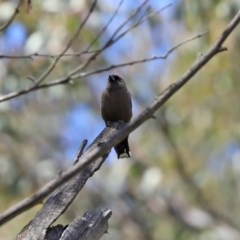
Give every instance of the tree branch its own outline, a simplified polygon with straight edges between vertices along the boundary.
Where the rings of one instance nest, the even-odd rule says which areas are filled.
[[[16,16],[19,12],[19,9],[21,4],[23,0],[19,0],[18,4],[17,5],[13,14],[7,22],[1,26],[0,27],[0,32],[1,32],[8,28],[8,27],[13,21]]]
[[[20,96],[35,91],[45,88],[47,88],[59,85],[67,84],[73,81],[74,80],[78,80],[84,77],[86,77],[100,73],[108,71],[114,69],[128,66],[152,61],[157,60],[163,60],[168,58],[170,54],[171,54],[177,49],[189,42],[199,38],[206,34],[206,32],[204,32],[183,41],[174,46],[167,51],[164,55],[156,56],[151,57],[133,61],[112,65],[99,69],[87,72],[83,72],[78,74],[65,76],[65,77],[54,80],[48,83],[38,84],[39,85],[34,84],[34,85],[26,89],[10,93],[0,96],[0,102],[3,102]]]
[[[82,22],[80,24],[76,31],[68,42],[66,46],[62,52],[55,58],[51,64],[42,74],[35,82],[33,86],[34,87],[36,87],[42,82],[49,76],[56,66],[58,62],[61,58],[71,46],[83,28],[94,10],[96,6],[97,0],[94,0],[86,16]]]
[[[23,230],[25,231],[28,227],[28,225],[31,225],[31,229],[38,227],[43,221],[42,225],[46,228],[52,224],[66,209],[83,187],[88,179],[90,177],[98,170],[107,157],[108,153],[100,157],[90,164],[87,164],[83,171],[79,171],[77,176],[70,181],[66,184],[60,187],[53,193],[49,197],[41,210],[38,212],[33,221],[30,222]],[[32,196],[31,199],[29,198],[17,204],[5,212],[2,216],[4,221],[9,220],[13,218],[19,214],[27,210],[33,206],[39,203],[43,199],[39,199],[38,193]],[[96,138],[93,142],[88,148],[84,155],[87,156],[91,151],[95,149],[103,142],[108,141],[109,137],[110,136],[123,126],[123,123],[119,123],[117,124],[113,124],[112,127],[106,127]],[[86,143],[86,140],[84,140],[80,147],[80,149],[73,163],[77,166],[76,162],[81,161],[81,154],[83,153],[83,149]],[[45,197],[50,193],[54,191],[56,188],[50,190],[51,186],[49,184],[47,189],[51,191],[45,195]],[[57,178],[61,178],[62,173],[61,172]],[[48,216],[46,220],[46,215]]]
[[[44,234],[41,236],[36,232],[31,235],[26,236],[26,235],[17,236],[16,240],[34,240],[34,239],[38,240],[42,239],[47,240],[80,240],[78,239],[85,240],[97,240],[101,238],[103,234],[107,233],[108,227],[108,220],[112,214],[111,210],[106,209],[104,210],[99,210],[89,211],[85,213],[82,217],[78,217],[70,224],[66,226],[58,225],[49,228],[44,231]]]
[[[204,33],[200,33],[195,36],[189,38],[179,43],[171,48],[163,55],[158,55],[147,58],[140,59],[118,64],[112,65],[99,69],[83,73],[81,73],[72,77],[72,79],[76,79],[93,75],[107,71],[114,70],[112,69],[120,68],[132,65],[145,63],[157,60],[164,60],[168,58],[170,54],[171,54],[176,50],[187,43],[188,43],[194,40],[202,37],[208,33],[206,32],[202,32]],[[57,83],[57,81],[53,82],[51,83]]]
[[[48,198],[42,208],[35,216],[23,229],[18,235],[16,239],[18,240],[22,239],[27,240],[32,240],[45,239],[45,234],[47,229],[51,226],[54,221],[59,218],[61,214],[65,211],[74,199],[84,186],[89,177],[90,177],[100,168],[102,164],[105,160],[109,154],[104,154],[104,156],[99,158],[90,164],[74,178],[69,181],[55,190]],[[113,124],[112,127],[106,127],[93,142],[89,147],[85,155],[87,155],[91,150],[96,148],[100,144],[105,141],[111,135],[116,132],[118,127],[123,126],[123,124],[118,124],[120,125]],[[83,151],[83,149],[86,144],[86,140],[84,140],[82,144],[74,162],[75,163],[77,159],[79,159]],[[24,210],[31,206],[27,205],[20,210]],[[32,197],[35,198],[35,196]]]
[[[108,219],[111,217],[112,213],[111,211],[106,209],[107,210],[102,210],[92,211],[86,212],[82,218],[76,218],[73,223],[69,225],[62,235],[60,240],[80,240],[78,239],[85,240],[98,240],[103,234],[107,233],[108,225]]]

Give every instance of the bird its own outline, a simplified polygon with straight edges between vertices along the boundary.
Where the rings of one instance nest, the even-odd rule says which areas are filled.
[[[122,121],[126,123],[130,122],[132,115],[132,106],[131,95],[126,86],[124,79],[117,75],[109,75],[106,89],[103,92],[101,98],[101,114],[104,121],[107,127],[109,122],[115,122]],[[126,138],[114,147],[117,154],[118,159],[121,158],[130,158],[130,150],[128,142],[128,135]]]

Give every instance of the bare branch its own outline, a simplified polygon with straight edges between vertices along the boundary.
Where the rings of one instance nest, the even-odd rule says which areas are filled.
[[[108,227],[108,221],[112,214],[111,210],[107,209],[103,210],[99,210],[89,211],[85,213],[82,217],[78,217],[70,224],[66,226],[58,225],[51,227],[49,227],[43,231],[41,235],[39,234],[40,230],[36,228],[36,232],[32,231],[32,234],[26,234],[28,235],[21,234],[17,236],[16,240],[31,240],[48,239],[55,240],[53,239],[60,240],[79,240],[77,239],[86,240],[97,240],[101,238],[103,234],[107,233]]]
[[[98,0],[94,0],[86,16],[82,22],[80,24],[78,28],[72,37],[67,44],[64,50],[56,57],[52,63],[40,77],[38,78],[33,86],[37,86],[43,81],[47,78],[54,69],[64,53],[70,48],[72,44],[79,34],[85,25],[87,21],[92,13],[96,5],[97,1]]]
[[[148,62],[156,60],[167,59],[169,55],[173,52],[178,48],[191,41],[198,38],[202,37],[205,33],[200,33],[200,34],[185,40],[179,43],[173,47],[168,50],[164,55],[147,58],[142,59],[114,65],[109,66],[99,69],[88,72],[84,72],[82,73],[76,74],[73,76],[67,76],[59,79],[53,80],[51,82],[38,85],[34,84],[34,85],[26,89],[10,93],[0,96],[0,102],[2,102],[15,98],[33,91],[36,91],[45,88],[54,87],[52,86],[67,84],[73,80],[78,79],[78,80],[84,77],[85,77],[97,74],[103,72],[118,68],[125,67],[131,65]]]
[[[103,234],[106,234],[108,229],[108,219],[111,217],[112,213],[110,210],[106,209],[107,210],[102,210],[92,211],[86,212],[82,218],[76,218],[73,223],[69,225],[62,235],[60,240],[79,240],[77,239],[86,240],[97,240],[101,238]]]
[[[35,80],[35,84],[34,84],[26,89],[9,93],[4,95],[0,97],[0,102],[6,101],[10,99],[15,98],[22,95],[27,94],[30,92],[45,88],[62,84],[66,84],[70,83],[73,79],[75,79],[79,78],[79,74],[76,74],[86,68],[97,56],[109,47],[113,45],[113,44],[121,39],[126,33],[132,29],[132,27],[120,34],[121,36],[114,40],[115,37],[124,26],[139,13],[149,0],[146,0],[117,28],[104,45],[101,49],[94,51],[92,55],[81,65],[77,67],[68,74],[68,75],[54,81],[44,84],[39,84],[53,71],[58,61],[60,57],[61,59],[61,54],[56,56],[55,60],[53,62],[50,66],[39,78]],[[151,13],[144,17],[140,18],[141,24],[143,21],[143,19],[147,19],[147,16],[151,15],[154,13],[152,11]],[[171,5],[167,5],[166,7],[161,8],[158,12],[166,8]],[[26,58],[30,58],[34,55],[27,55]],[[89,13],[89,15],[91,11],[90,9]],[[86,75],[82,74],[84,75],[82,76],[88,76]],[[37,53],[34,54],[37,56]]]
[[[41,210],[37,214],[32,222],[30,223],[32,228],[37,228],[42,220],[43,222],[41,227],[46,228],[52,224],[65,210],[68,206],[73,200],[86,183],[87,179],[93,175],[100,167],[107,157],[108,154],[104,154],[104,156],[96,160],[90,164],[84,165],[87,167],[81,170],[84,171],[79,171],[77,176],[68,183],[63,185],[52,194],[49,197]],[[4,221],[9,220],[28,209],[42,201],[37,193],[31,198],[22,201],[11,208],[5,212],[2,216],[4,215],[3,219]],[[103,130],[88,148],[84,156],[88,155],[102,143],[108,140],[110,136],[124,125],[120,122],[119,124],[108,127]],[[81,153],[82,149],[86,142],[84,140],[74,161],[76,161]],[[62,172],[57,176],[61,179]],[[46,193],[45,197],[55,189],[51,189],[53,190],[48,193]],[[22,230],[25,231],[28,225]],[[47,213],[51,212],[51,214],[46,214]],[[46,215],[49,217],[46,219]],[[50,188],[52,187],[47,184]],[[0,224],[1,226],[1,219]]]
[[[104,156],[99,158],[90,164],[82,171],[77,174],[77,176],[72,179],[58,188],[49,196],[44,205],[41,209],[35,216],[23,229],[18,235],[17,239],[22,239],[23,235],[25,240],[30,239],[28,240],[39,239],[43,239],[47,228],[64,212],[74,199],[84,186],[87,181],[101,166],[109,154],[105,154]],[[94,149],[100,144],[108,139],[110,135],[111,135],[118,130],[115,128],[111,128],[107,127],[98,136],[89,147],[85,155],[86,155]],[[84,140],[83,145],[87,142]],[[80,156],[78,152],[77,157]],[[33,196],[34,199],[37,196]]]
[[[233,19],[227,26],[224,30],[221,35],[208,51],[196,60],[194,64],[189,68],[179,80],[172,84],[167,88],[158,96],[155,99],[152,103],[128,124],[118,131],[111,136],[108,140],[81,157],[81,161],[75,165],[71,168],[62,173],[61,176],[54,179],[44,186],[34,194],[34,197],[27,198],[18,204],[14,208],[16,209],[10,209],[0,215],[0,225],[11,219],[6,213],[12,212],[12,216],[17,216],[16,212],[18,213],[22,212],[21,208],[28,206],[32,206],[43,199],[55,189],[62,184],[66,182],[88,166],[89,164],[93,162],[98,158],[102,156],[123,139],[142,124],[153,116],[156,111],[173,95],[183,86],[204,66],[216,55],[221,52],[225,49],[222,45],[239,23],[240,21],[240,12],[239,10]]]
[[[118,7],[117,7],[112,16],[105,25],[96,36],[90,43],[86,49],[86,50],[74,53],[66,53],[65,49],[61,54],[49,54],[39,53],[35,53],[24,55],[6,55],[2,54],[0,55],[0,59],[28,59],[32,60],[34,57],[51,58],[55,58],[60,57],[58,58],[73,56],[78,56],[78,57],[84,54],[88,53],[88,54],[96,52],[96,50],[94,50],[90,51],[90,49],[94,44],[102,35],[103,34],[114,19],[118,13],[121,6],[123,2],[123,0],[121,0],[119,3]],[[87,18],[85,18],[84,22],[86,22]]]
[[[74,161],[74,163],[75,165],[78,161],[79,163],[79,158],[82,156],[84,149],[86,146],[88,141],[85,139],[82,143],[79,149],[79,151]]]
[[[146,4],[149,0],[145,0],[134,12],[134,13],[129,16],[113,33],[111,36],[103,46],[102,48],[101,48],[89,57],[84,63],[77,67],[69,73],[67,77],[70,77],[76,74],[87,67],[91,62],[97,58],[102,52],[108,48],[114,43],[115,43],[114,39],[115,37],[118,33],[129,21],[135,17]]]
[[[31,0],[27,0],[27,13],[29,13],[32,8],[32,1]]]
[[[72,77],[71,79],[76,79],[93,75],[107,71],[114,70],[112,69],[120,68],[132,65],[148,62],[158,60],[164,60],[168,58],[170,54],[180,47],[189,42],[202,37],[208,32],[204,32],[204,33],[197,34],[196,36],[192,37],[181,42],[176,45],[168,50],[164,55],[159,56],[155,56],[147,58],[145,58],[128,62],[112,65],[106,67],[101,69],[95,70],[89,72],[81,73]]]
[[[19,0],[18,4],[17,5],[13,14],[7,22],[1,26],[0,27],[0,32],[1,32],[8,28],[8,27],[13,21],[16,16],[19,12],[19,9],[21,4],[23,0]]]
[[[142,3],[134,13],[128,17],[128,19],[123,22],[114,32],[100,49],[94,50],[89,50],[92,46],[101,36],[106,30],[115,17],[119,10],[122,4],[123,0],[121,0],[113,15],[106,24],[103,28],[92,41],[86,49],[87,50],[71,53],[57,54],[37,53],[33,53],[25,55],[10,55],[0,54],[0,59],[28,59],[32,60],[36,57],[47,58],[55,58],[60,56],[60,58],[65,57],[80,57],[81,55],[88,54],[94,54],[98,53],[98,55],[118,41],[123,37],[129,32],[140,25],[141,24],[146,20],[152,16],[172,6],[172,4],[169,4],[155,11],[150,12],[146,16],[142,16],[139,20],[132,25],[123,32],[118,35],[118,34],[129,22],[131,20],[135,17],[149,0],[146,1]],[[82,66],[85,64],[81,64],[81,68],[82,70]],[[80,71],[78,66],[77,68],[79,72]],[[69,74],[73,74],[75,73],[71,73]]]
[[[138,26],[151,16],[161,11],[166,9],[172,5],[170,4],[169,4],[156,11],[153,11],[149,13],[145,16],[143,16],[134,24],[121,33],[119,32],[133,19],[134,19],[141,10],[145,8],[144,7],[148,2],[150,0],[146,0],[137,8],[133,14],[132,14],[121,24],[119,26],[113,33],[109,39],[106,42],[102,48],[98,50],[91,56],[90,56],[88,60],[82,65],[73,70],[68,76],[68,77],[72,77],[72,79],[74,79],[76,74],[87,67],[96,57],[108,48],[114,44],[122,38],[130,31]]]
[[[83,52],[78,55],[82,55],[84,53],[89,53],[89,51],[94,44],[102,35],[107,29],[108,27],[114,19],[118,13],[121,6],[123,2],[123,0],[121,0],[119,3],[118,7],[117,7],[112,16],[106,24],[100,31],[96,36],[90,43],[89,45],[84,52]]]
[[[150,12],[150,13],[145,16],[142,17],[128,28],[113,39],[113,43],[117,41],[127,34],[130,31],[136,28],[137,27],[150,17],[168,8],[172,6],[171,2],[170,4],[167,5],[163,7],[158,10]]]

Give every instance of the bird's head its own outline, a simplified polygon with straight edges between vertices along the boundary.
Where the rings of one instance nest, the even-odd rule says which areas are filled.
[[[123,79],[117,75],[109,75],[108,80],[108,84],[111,88],[120,87],[125,87],[125,83]]]

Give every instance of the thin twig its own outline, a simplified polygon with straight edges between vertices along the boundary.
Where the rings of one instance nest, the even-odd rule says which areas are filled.
[[[82,22],[80,24],[78,28],[72,37],[69,41],[64,49],[54,60],[48,68],[44,71],[42,75],[38,78],[33,86],[37,86],[47,78],[54,69],[56,66],[58,62],[61,58],[62,55],[70,48],[74,41],[77,37],[85,25],[90,16],[95,8],[97,1],[98,0],[94,0],[86,16]]]
[[[86,139],[84,140],[83,141],[80,147],[77,155],[76,156],[75,161],[74,159],[74,164],[72,165],[75,165],[78,161],[79,163],[79,158],[82,156],[84,149],[86,146],[88,141]]]
[[[31,0],[27,0],[27,13],[29,13],[32,8],[32,1]]]
[[[13,21],[16,16],[19,12],[19,9],[21,4],[23,0],[19,0],[18,4],[17,5],[13,14],[7,22],[1,26],[0,27],[0,32],[1,32],[8,28],[8,27]]]
[[[92,55],[81,65],[77,67],[73,70],[66,76],[62,78],[56,80],[49,83],[44,84],[40,84],[52,71],[55,67],[56,63],[55,64],[56,59],[55,60],[50,66],[39,78],[35,80],[35,84],[26,89],[9,93],[0,97],[0,102],[6,101],[13,98],[26,94],[30,92],[45,88],[62,84],[68,84],[74,79],[78,78],[79,75],[75,75],[85,68],[101,53],[120,39],[118,36],[117,39],[118,40],[114,40],[115,37],[124,26],[140,12],[145,5],[149,0],[146,0],[119,26],[114,32],[102,48],[97,51]],[[128,31],[124,31],[125,34],[133,28],[130,27]],[[168,6],[161,8],[164,9],[170,5],[166,5]],[[144,19],[148,19],[145,16]],[[121,37],[125,35],[121,34]],[[58,58],[59,54],[58,56],[56,58]],[[152,14],[151,12],[150,15]],[[142,19],[141,17],[140,20]]]
[[[84,72],[77,75],[75,75],[70,79],[76,79],[93,75],[107,71],[114,70],[112,69],[120,68],[132,65],[139,64],[140,64],[157,60],[164,60],[168,58],[170,54],[176,50],[178,48],[189,42],[202,37],[208,33],[206,32],[202,32],[204,33],[200,33],[195,36],[192,37],[181,42],[176,45],[168,50],[164,55],[150,57],[141,59],[118,64],[112,65],[99,69],[87,72],[84,73]]]
[[[143,63],[156,60],[165,59],[175,50],[185,44],[195,39],[202,37],[205,33],[200,33],[195,36],[185,40],[179,43],[168,50],[164,55],[151,57],[138,60],[132,61],[126,63],[122,63],[114,65],[112,65],[99,69],[87,72],[83,72],[75,75],[73,76],[68,76],[54,80],[48,83],[44,83],[39,85],[34,85],[26,89],[10,93],[0,96],[0,102],[2,102],[15,98],[33,91],[36,91],[45,88],[54,87],[52,86],[67,84],[71,81],[77,79],[81,79],[81,78],[97,74],[103,72],[118,68],[125,67],[131,65],[142,63]]]
[[[133,19],[134,19],[145,6],[149,1],[150,0],[145,0],[139,7],[121,24],[118,27],[102,47],[86,60],[86,62],[81,65],[70,72],[71,73],[67,76],[71,78],[71,79],[75,79],[75,75],[78,76],[80,75],[76,74],[84,69],[99,55],[122,38],[129,32],[141,24],[151,16],[170,7],[173,4],[169,4],[165,6],[158,10],[150,12],[145,16],[143,16],[135,23],[122,32],[120,31]]]
[[[28,59],[32,60],[36,57],[43,58],[55,58],[61,55],[60,57],[79,57],[84,54],[94,54],[104,50],[110,47],[111,46],[127,34],[127,33],[135,28],[141,24],[150,17],[162,11],[171,6],[173,4],[169,4],[165,6],[160,9],[151,12],[145,16],[141,17],[138,21],[129,27],[123,32],[118,35],[117,35],[123,27],[125,27],[128,22],[129,22],[129,18],[122,23],[115,31],[111,36],[101,48],[96,50],[89,50],[96,41],[106,30],[115,17],[118,12],[123,0],[122,0],[112,16],[103,28],[84,51],[80,51],[72,53],[56,54],[38,53],[34,53],[23,55],[10,55],[0,54],[0,59]],[[140,6],[141,8],[136,12],[130,16],[130,19],[134,18],[144,5],[147,1]]]
[[[61,84],[65,84],[66,82],[64,81],[69,80],[81,79],[81,78],[90,76],[98,74],[104,72],[112,70],[118,68],[120,68],[132,65],[139,64],[156,60],[164,60],[168,58],[170,54],[174,52],[174,51],[182,46],[187,43],[196,39],[200,38],[206,34],[208,32],[202,32],[204,33],[200,33],[195,36],[189,38],[179,43],[171,48],[163,55],[150,57],[123,63],[112,65],[99,69],[87,72],[83,72],[70,77],[70,79],[58,79],[49,83],[47,83],[43,85],[40,85],[44,88]],[[0,101],[1,103],[1,99],[0,97]]]
[[[94,44],[102,35],[107,29],[118,13],[121,6],[124,0],[121,0],[118,5],[118,6],[114,12],[112,16],[105,25],[96,36],[90,43],[86,49],[85,51],[84,49],[84,53],[89,53],[89,51]],[[81,55],[81,54],[82,53],[78,54]]]
[[[59,186],[66,182],[73,177],[91,163],[98,158],[102,156],[134,130],[138,128],[142,124],[153,116],[154,112],[155,112],[172,96],[180,89],[201,69],[215,56],[219,53],[226,49],[222,45],[239,23],[240,21],[240,10],[232,20],[227,26],[224,30],[221,35],[208,51],[195,61],[195,62],[184,74],[179,80],[172,84],[168,87],[158,96],[155,99],[152,103],[128,124],[116,133],[111,136],[108,141],[95,148],[87,154],[85,154],[81,157],[81,161],[75,165],[71,168],[62,173],[60,177],[55,178],[40,189],[32,196],[25,199],[6,211],[0,215],[0,225],[11,219],[12,218],[8,216],[16,216],[16,212],[20,213],[22,209],[30,208],[35,203],[43,200],[47,195],[55,190]]]
[[[76,74],[84,69],[94,60],[105,50],[110,47],[113,43],[113,40],[118,33],[130,20],[136,16],[139,12],[146,4],[149,0],[145,0],[134,12],[133,14],[132,14],[121,24],[119,26],[113,33],[106,43],[104,44],[102,48],[101,48],[92,55],[82,64],[74,69],[68,74],[68,78]]]
[[[151,17],[152,16],[172,6],[171,2],[170,4],[167,5],[155,11],[150,12],[150,13],[145,16],[142,17],[128,28],[117,36],[116,37],[113,41],[113,43],[117,41],[127,34],[130,31],[134,29],[140,25],[145,21]]]
[[[86,50],[73,53],[66,53],[66,51],[65,51],[60,54],[51,54],[37,53],[33,53],[25,55],[8,55],[2,54],[0,55],[0,59],[29,59],[31,60],[35,57],[41,57],[45,58],[45,57],[49,58],[64,57],[74,56],[78,56],[78,57],[84,54],[91,54],[96,52],[98,50],[91,50],[90,52],[90,49],[94,44],[102,35],[107,29],[118,13],[121,6],[124,0],[121,0],[118,6],[111,17],[105,25],[96,36],[90,43],[86,49]]]

